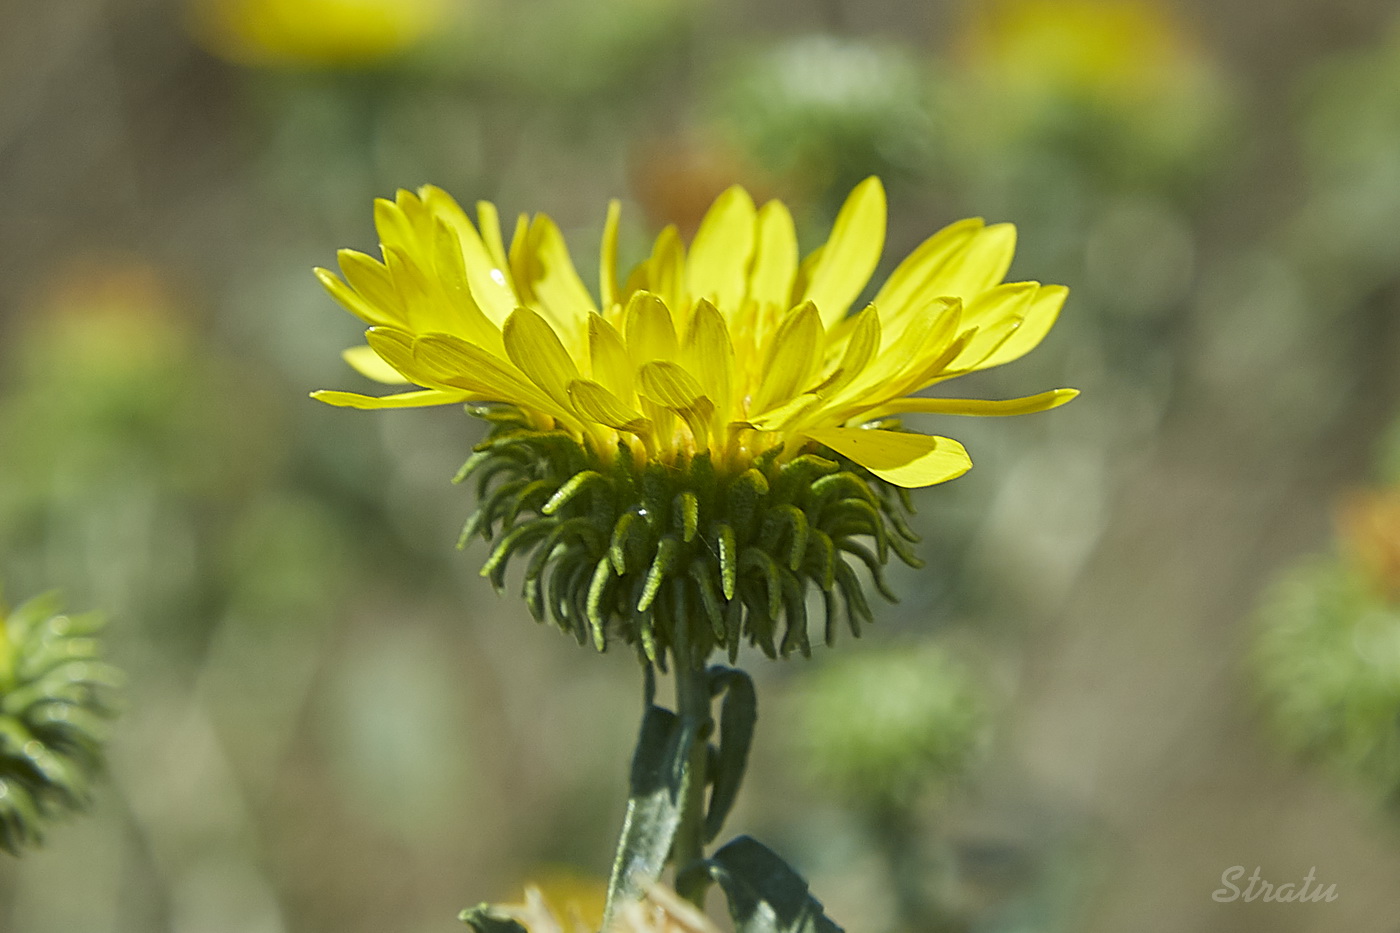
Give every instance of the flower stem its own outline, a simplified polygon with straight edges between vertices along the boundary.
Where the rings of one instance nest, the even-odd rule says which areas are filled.
[[[705,872],[684,873],[685,868],[704,858],[708,815],[707,772],[713,730],[711,678],[703,654],[689,649],[687,626],[681,624],[669,650],[676,682],[676,712],[666,710],[655,703],[655,677],[653,668],[647,667],[644,685],[645,712],[632,766],[628,809],[618,844],[608,891],[603,928],[608,928],[621,904],[643,897],[668,866],[675,872],[678,893],[700,907],[706,887]]]
[[[686,759],[681,788],[682,809],[672,851],[674,867],[678,873],[689,864],[704,857],[705,790],[708,741],[711,730],[711,695],[705,669],[694,665],[683,650],[677,650],[675,660],[677,711],[693,740]],[[701,907],[704,891],[703,885],[695,890],[678,890],[679,894]]]

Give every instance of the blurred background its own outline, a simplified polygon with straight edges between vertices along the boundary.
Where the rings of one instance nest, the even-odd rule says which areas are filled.
[[[972,214],[1020,226],[1015,277],[1070,285],[1067,311],[1041,350],[966,390],[1011,397],[1066,384],[1084,390],[1073,406],[1034,418],[928,424],[965,440],[978,468],[917,498],[925,570],[903,572],[870,637],[785,665],[746,659],[761,683],[756,757],[730,829],[758,834],[800,867],[834,918],[855,931],[1397,931],[1400,923],[1400,431],[1400,20],[1386,0],[945,0],[593,0],[0,0],[0,575],[11,603],[52,587],[109,617],[107,654],[130,675],[105,782],[91,814],[54,829],[44,850],[0,862],[0,929],[22,933],[423,933],[454,930],[460,907],[516,897],[527,880],[588,907],[608,872],[640,708],[640,673],[625,652],[600,657],[533,625],[513,591],[499,597],[475,574],[484,554],[452,549],[471,494],[447,482],[482,432],[457,409],[363,414],[311,403],[312,388],[364,388],[338,355],[359,333],[310,275],[340,247],[373,248],[372,198],[423,184],[558,219],[588,280],[608,197],[624,200],[623,259],[637,261],[664,222],[692,232],[709,200],[733,181],[792,204],[809,250],[854,182],[878,172],[891,193],[886,271],[935,228]],[[1218,903],[1210,896],[1234,865],[1274,882],[1335,884],[1333,903]]]

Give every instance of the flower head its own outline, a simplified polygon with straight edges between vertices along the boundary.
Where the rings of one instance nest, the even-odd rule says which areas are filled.
[[[448,194],[430,187],[375,204],[383,260],[348,250],[340,252],[343,280],[324,268],[317,273],[334,298],[369,324],[366,346],[348,352],[347,360],[373,379],[422,387],[382,398],[329,390],[314,395],[331,404],[368,408],[483,402],[509,403],[527,414],[538,429],[560,429],[609,461],[620,446],[638,459],[666,462],[708,451],[718,468],[741,471],[775,447],[786,457],[817,446],[832,449],[899,487],[924,486],[955,478],[972,465],[963,446],[950,438],[861,426],[895,413],[1018,414],[1053,408],[1077,394],[1064,389],[1003,401],[918,398],[912,394],[954,377],[1015,360],[1038,344],[1055,321],[1068,290],[1032,282],[1002,283],[1014,251],[1015,228],[968,219],[938,231],[903,261],[863,311],[848,314],[880,260],[886,211],[883,187],[873,178],[858,185],[846,202],[826,243],[800,261],[792,217],[779,200],[757,207],[743,188],[732,187],[716,200],[687,251],[673,228],[661,232],[650,255],[623,280],[616,274],[618,204],[609,210],[601,251],[601,293],[596,301],[580,281],[556,224],[546,215],[520,220],[507,250],[494,206],[481,202],[476,225]]]
[[[192,25],[199,39],[217,55],[240,64],[309,67],[352,67],[379,62],[405,52],[445,23],[452,7],[444,0],[190,0]]]
[[[1034,282],[1002,283],[1014,249],[1014,227],[966,220],[935,233],[904,260],[862,310],[849,314],[879,261],[885,233],[885,191],[874,177],[854,188],[824,245],[800,260],[792,217],[778,200],[759,207],[737,186],[717,198],[687,250],[674,227],[660,233],[649,256],[622,279],[617,271],[618,204],[609,209],[602,244],[597,300],[581,282],[557,226],[548,216],[520,217],[508,248],[494,206],[480,202],[475,224],[451,197],[432,186],[375,203],[383,260],[348,250],[340,252],[342,278],[322,268],[317,275],[336,300],[369,324],[366,345],[347,351],[346,360],[368,377],[418,388],[381,398],[337,390],[313,393],[332,405],[378,409],[468,402],[498,426],[463,472],[477,475],[482,504],[465,532],[499,540],[484,570],[500,586],[510,556],[532,550],[524,593],[532,611],[603,649],[610,621],[651,661],[672,650],[698,663],[719,643],[736,652],[742,634],[769,654],[807,651],[805,591],[813,583],[827,596],[827,641],[832,640],[835,592],[844,595],[852,627],[871,616],[847,555],[865,564],[888,596],[880,571],[891,551],[915,564],[893,487],[926,486],[955,478],[972,465],[964,447],[953,439],[897,430],[899,413],[1016,414],[1052,409],[1077,394],[1069,388],[1003,401],[914,397],[914,393],[957,376],[1014,360],[1036,346],[1054,323],[1067,290]]]

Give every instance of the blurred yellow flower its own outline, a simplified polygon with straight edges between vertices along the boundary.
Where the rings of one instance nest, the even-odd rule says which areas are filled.
[[[674,226],[660,233],[648,258],[620,280],[616,269],[620,206],[614,201],[607,215],[601,250],[599,301],[595,301],[576,273],[558,226],[546,214],[520,218],[507,249],[494,205],[479,202],[476,225],[449,195],[432,186],[375,203],[383,260],[347,249],[339,253],[341,276],[318,268],[320,281],[341,304],[369,324],[365,345],[346,352],[348,362],[371,379],[422,388],[381,398],[337,390],[313,393],[322,402],[358,408],[406,407],[468,402],[499,402],[517,406],[540,430],[561,429],[607,461],[623,448],[639,462],[674,460],[707,451],[718,468],[741,472],[761,454],[780,446],[785,459],[816,443],[833,450],[896,486],[920,487],[953,479],[972,465],[963,445],[950,438],[868,427],[885,416],[914,412],[977,415],[1017,415],[1054,408],[1078,394],[1066,388],[1008,401],[913,397],[913,393],[960,375],[1013,361],[1034,348],[1051,328],[1068,293],[1064,286],[1002,282],[1016,245],[1014,226],[965,219],[932,235],[898,266],[863,311],[847,316],[878,264],[885,238],[886,200],[879,179],[869,178],[852,190],[826,243],[801,261],[789,209],[775,199],[759,208],[740,186],[727,189],[709,209],[687,251]]]
[[[970,64],[990,78],[1033,94],[1059,94],[1071,92],[1111,98],[1132,97],[1154,92],[1189,56],[1187,40],[1168,10],[1151,0],[997,0],[979,7],[979,14],[963,39],[963,53]]]
[[[680,898],[670,889],[658,885],[653,887],[642,901],[623,904],[605,933],[719,933],[718,928],[694,907]],[[524,925],[528,933],[591,933],[597,925],[582,921],[575,912],[565,925],[538,888],[527,888],[525,903],[520,905],[496,905],[485,911],[493,919],[510,919]],[[473,912],[469,912],[462,917],[473,929],[477,928],[469,918]]]
[[[528,909],[533,905],[538,915],[542,905],[549,905],[548,910],[556,916],[564,918],[575,926],[594,932],[601,927],[605,912],[607,896],[607,880],[581,875],[563,866],[537,868],[532,877],[532,883],[525,885],[526,903],[525,907],[506,908],[515,910]]]
[[[307,67],[352,66],[376,62],[403,53],[445,23],[451,0],[190,0],[191,23],[196,36],[211,52],[238,64]]]

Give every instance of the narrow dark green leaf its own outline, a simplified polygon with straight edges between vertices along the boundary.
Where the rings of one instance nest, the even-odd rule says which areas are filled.
[[[716,838],[735,801],[745,772],[757,718],[755,689],[751,678],[743,670],[716,665],[708,673],[712,694],[725,694],[721,705],[719,743],[711,772],[713,785],[705,821],[705,842],[711,842]]]

